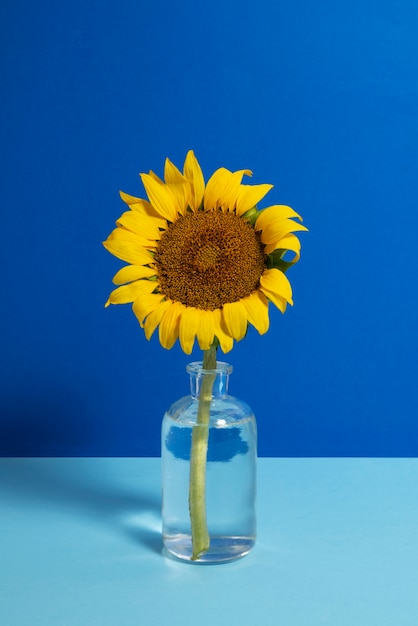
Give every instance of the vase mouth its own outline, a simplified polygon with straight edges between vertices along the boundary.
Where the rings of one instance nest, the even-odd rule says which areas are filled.
[[[199,362],[195,362],[189,363],[186,367],[187,372],[190,374],[196,374],[207,373],[228,375],[232,373],[233,369],[232,365],[228,363],[220,361],[217,361],[216,368],[212,369],[204,369],[202,360]]]

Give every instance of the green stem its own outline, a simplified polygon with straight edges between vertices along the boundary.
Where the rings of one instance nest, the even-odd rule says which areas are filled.
[[[192,560],[196,560],[209,550],[210,543],[206,515],[206,469],[211,399],[214,381],[216,374],[205,374],[203,378],[199,397],[197,423],[193,428],[190,461],[189,505],[192,537]],[[203,352],[203,370],[216,370],[216,348],[213,344],[210,349]]]

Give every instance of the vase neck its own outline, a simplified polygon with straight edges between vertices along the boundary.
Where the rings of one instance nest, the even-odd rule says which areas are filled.
[[[190,376],[190,384],[191,394],[193,398],[199,398],[202,388],[203,380],[207,377],[213,378],[212,399],[225,397],[228,392],[229,375],[232,373],[232,366],[227,363],[221,362],[217,362],[216,369],[203,369],[203,362],[195,362],[189,364],[186,369]]]

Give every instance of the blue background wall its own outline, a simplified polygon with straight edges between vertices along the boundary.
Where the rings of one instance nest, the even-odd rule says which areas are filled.
[[[180,166],[188,149],[194,149],[207,177],[219,166],[253,169],[253,183],[275,183],[267,202],[289,204],[302,214],[311,232],[303,236],[303,260],[289,272],[296,304],[284,316],[271,309],[271,330],[262,338],[254,331],[227,356],[235,368],[230,391],[253,406],[259,422],[260,455],[414,455],[418,454],[417,323],[418,5],[415,0],[354,0],[336,3],[331,0],[190,1],[181,2],[129,0],[3,1],[0,7],[2,181],[1,309],[0,448],[1,455],[159,455],[159,426],[165,407],[189,390],[185,366],[189,360],[178,347],[167,353],[155,338],[148,344],[128,306],[103,309],[118,262],[100,246],[123,209],[117,190],[141,196],[143,192],[137,173],[152,169],[161,174],[166,155]]]

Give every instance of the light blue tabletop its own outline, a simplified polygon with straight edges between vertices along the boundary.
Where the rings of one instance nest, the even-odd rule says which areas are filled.
[[[223,565],[205,566],[177,562],[162,555],[160,533],[160,459],[117,459],[0,459],[0,625],[7,626],[161,626],[181,625],[212,626],[315,626],[325,624],[336,626],[416,626],[418,622],[418,459],[260,459],[258,487],[258,541],[253,551],[241,560]]]

